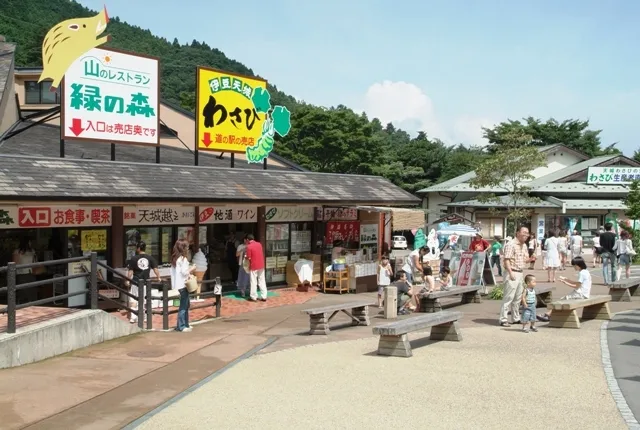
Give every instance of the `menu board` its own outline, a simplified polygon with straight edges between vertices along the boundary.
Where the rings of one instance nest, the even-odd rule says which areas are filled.
[[[81,251],[86,252],[105,251],[107,247],[107,230],[83,230],[80,235],[81,237]]]

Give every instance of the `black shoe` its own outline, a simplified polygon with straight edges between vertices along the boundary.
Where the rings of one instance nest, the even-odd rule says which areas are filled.
[[[259,298],[261,299],[257,299],[262,302],[267,302],[267,299],[265,298]]]
[[[517,325],[521,324],[521,321],[519,320],[515,321],[513,321],[512,325]]]

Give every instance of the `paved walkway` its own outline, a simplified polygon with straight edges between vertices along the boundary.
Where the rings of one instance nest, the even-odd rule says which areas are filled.
[[[615,316],[613,320],[607,325],[607,338],[611,363],[615,377],[620,390],[624,397],[629,408],[637,420],[640,416],[640,310],[636,310],[631,312],[621,313]]]
[[[431,344],[416,340],[415,356],[408,360],[380,358],[368,355],[376,349],[370,327],[349,327],[348,317],[335,317],[337,326],[329,336],[307,336],[308,318],[299,312],[304,308],[356,299],[353,295],[318,295],[309,302],[261,310],[198,325],[192,333],[146,333],[94,346],[36,364],[0,371],[0,387],[15,387],[11,392],[0,392],[1,428],[62,429],[70,428],[103,429],[120,429],[255,348],[274,340],[253,359],[246,360],[213,380],[214,385],[222,378],[242,378],[241,386],[223,388],[230,396],[229,404],[210,402],[206,408],[194,416],[243,417],[233,428],[252,428],[245,417],[254,413],[246,404],[257,405],[264,414],[297,406],[299,415],[323,416],[325,426],[335,424],[330,417],[335,403],[361,406],[348,411],[354,422],[373,409],[375,418],[394,411],[401,415],[396,420],[409,428],[425,428],[420,410],[428,410],[442,418],[442,428],[461,428],[482,418],[486,428],[495,428],[491,417],[505,413],[502,406],[507,400],[520,409],[522,397],[530,396],[546,418],[552,416],[547,411],[557,411],[556,403],[569,411],[595,410],[613,425],[598,426],[601,417],[589,422],[557,423],[558,428],[619,428],[612,398],[607,390],[602,368],[597,360],[599,321],[586,322],[581,330],[556,330],[541,328],[541,333],[526,335],[515,330],[496,327],[498,303],[490,300],[455,307],[463,312],[464,342]],[[638,308],[638,298],[630,303],[612,303],[613,312]],[[303,393],[299,381],[290,392],[288,385],[292,378],[308,382]],[[304,422],[288,414],[279,426]],[[558,283],[554,298],[566,294],[570,289]],[[456,402],[472,406],[473,417],[456,406]],[[537,376],[524,380],[529,361]],[[553,379],[567,380],[571,389],[561,389]],[[379,315],[372,315],[373,325],[387,322]],[[608,290],[596,284],[593,294],[604,294]],[[251,390],[264,394],[259,404]],[[574,385],[584,388],[574,399]],[[398,405],[405,397],[408,405],[405,411]],[[457,425],[443,416],[459,417]],[[581,401],[579,397],[598,400]],[[460,383],[463,389],[451,388]],[[343,408],[337,415],[344,418]],[[582,358],[576,365],[576,355]],[[318,378],[327,380],[320,385]]]

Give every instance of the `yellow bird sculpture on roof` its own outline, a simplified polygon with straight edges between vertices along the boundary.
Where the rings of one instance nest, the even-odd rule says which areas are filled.
[[[105,6],[102,11],[90,18],[79,18],[66,20],[56,25],[47,33],[42,46],[43,71],[38,82],[48,79],[53,79],[51,91],[55,91],[70,65],[88,51],[105,43],[110,40],[110,36],[96,38],[105,31],[109,18]]]

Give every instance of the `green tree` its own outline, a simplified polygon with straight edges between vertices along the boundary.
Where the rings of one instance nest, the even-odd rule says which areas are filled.
[[[531,136],[531,144],[537,146],[545,146],[557,144],[562,144],[593,157],[599,155],[621,153],[612,145],[602,150],[600,136],[601,130],[589,130],[589,121],[570,119],[560,122],[552,118],[544,122],[538,118],[529,117],[519,121],[510,120],[501,123],[491,128],[483,128],[484,136],[490,143],[489,148],[490,152],[496,152],[504,145],[510,145],[509,140],[512,133],[521,133]]]
[[[506,209],[506,215],[508,227],[507,234],[515,235],[515,225],[529,218],[531,212],[525,207],[527,203],[535,202],[537,198],[530,196],[527,182],[535,178],[530,172],[539,167],[546,166],[546,154],[540,152],[536,146],[531,143],[532,137],[519,130],[512,130],[502,136],[501,148],[481,163],[475,170],[476,176],[469,183],[480,192],[478,199],[485,202],[494,204],[494,213],[502,208]],[[491,189],[499,190],[499,192],[487,192]]]

